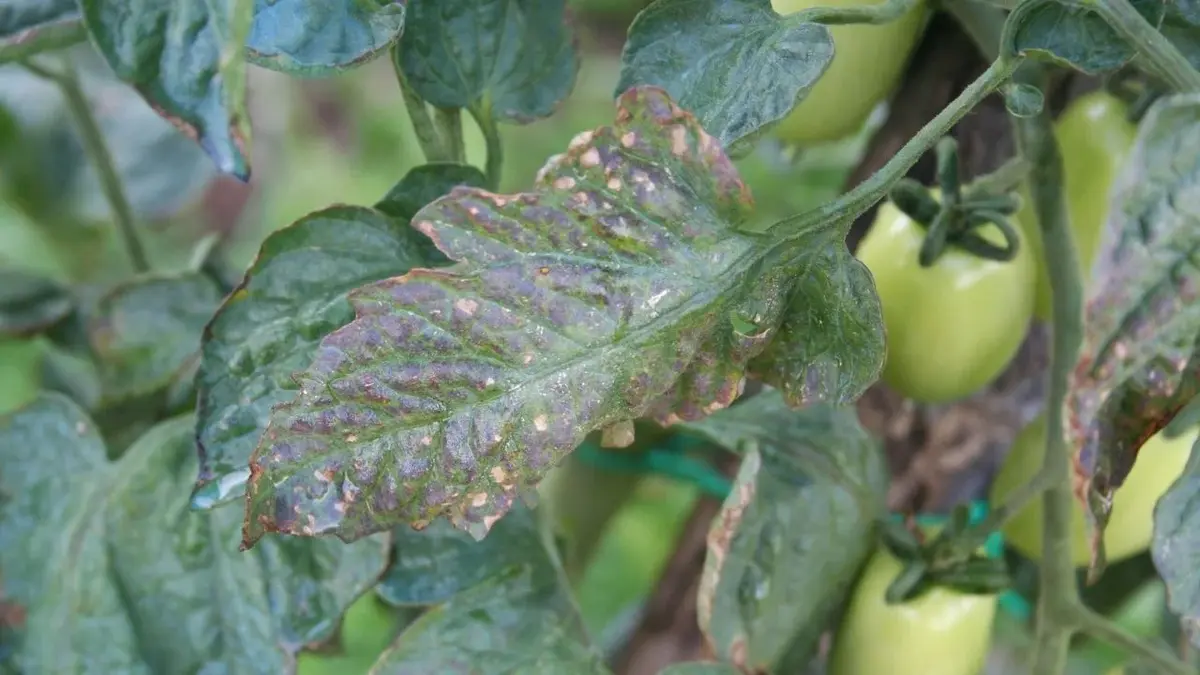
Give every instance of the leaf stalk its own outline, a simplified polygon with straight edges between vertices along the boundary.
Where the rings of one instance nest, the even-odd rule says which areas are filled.
[[[1200,92],[1200,73],[1174,45],[1136,10],[1128,0],[1096,0],[1088,6],[1094,6],[1104,20],[1133,46],[1146,61],[1170,86],[1181,92]]]

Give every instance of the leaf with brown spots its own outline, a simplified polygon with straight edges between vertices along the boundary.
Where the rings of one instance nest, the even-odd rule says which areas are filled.
[[[227,673],[231,675],[283,675],[294,672],[296,653],[306,644],[331,638],[339,618],[354,600],[374,586],[387,561],[387,537],[376,537],[348,545],[334,539],[276,539],[248,554],[237,551],[241,518],[238,508],[196,513],[188,508],[188,492],[197,471],[190,414],[163,421],[139,438],[119,460],[110,462],[97,426],[74,402],[58,394],[45,394],[19,412],[0,418],[0,577],[3,581],[0,627],[0,673],[10,661],[17,673],[50,674],[194,675],[198,673]],[[13,625],[11,608],[24,608],[24,623]]]
[[[618,99],[616,125],[581,134],[543,169],[532,192],[507,196],[462,187],[422,209],[412,220],[457,265],[436,270],[418,270],[352,292],[357,319],[325,339],[294,403],[278,407],[252,460],[245,529],[246,547],[270,531],[308,535],[332,533],[348,541],[405,522],[420,528],[441,515],[479,537],[588,434],[644,415],[665,424],[701,418],[731,403],[741,393],[747,364],[774,336],[798,275],[813,255],[827,250],[837,233],[832,224],[779,247],[733,229],[751,212],[750,194],[717,142],[659,88],[634,88]]]
[[[887,473],[881,448],[860,425],[854,408],[817,404],[800,411],[790,410],[781,393],[767,388],[762,394],[687,427],[730,449],[746,454],[732,491],[708,534],[708,554],[698,599],[699,624],[717,655],[746,672],[801,673],[815,651],[819,636],[844,600],[859,568],[873,547],[876,520],[884,513]]]
[[[1166,425],[1200,390],[1200,107],[1199,95],[1182,95],[1161,100],[1141,122],[1136,144],[1113,188],[1109,216],[1086,299],[1083,345],[1071,378],[1067,402],[1068,434],[1075,453],[1076,491],[1094,525],[1094,570],[1104,567],[1101,533],[1107,521],[1113,495],[1128,475],[1143,443]]]

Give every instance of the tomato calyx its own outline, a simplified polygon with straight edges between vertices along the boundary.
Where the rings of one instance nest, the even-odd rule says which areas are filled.
[[[972,525],[966,505],[960,505],[952,513],[947,525],[930,540],[909,518],[904,522],[889,519],[883,522],[882,533],[883,543],[903,565],[902,570],[887,588],[885,598],[888,604],[900,604],[916,598],[934,586],[944,586],[965,594],[993,595],[1012,587],[1012,580],[1003,558],[981,553],[963,544],[971,540],[962,536]]]
[[[960,179],[957,142],[951,137],[944,137],[937,146],[939,199],[930,189],[911,179],[902,179],[891,189],[890,198],[896,207],[925,229],[927,233],[919,253],[919,262],[922,267],[931,267],[951,245],[984,259],[1007,262],[1016,258],[1019,248],[1019,237],[1008,217],[1020,210],[1021,202],[1006,183],[985,182],[965,191]],[[1002,246],[987,240],[974,230],[990,224],[999,229],[1005,241]]]

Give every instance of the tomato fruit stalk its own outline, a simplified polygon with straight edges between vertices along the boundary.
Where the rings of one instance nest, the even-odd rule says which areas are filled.
[[[808,145],[845,138],[861,128],[874,108],[895,88],[922,33],[928,12],[920,0],[906,14],[894,21],[882,25],[852,24],[828,26],[836,48],[834,58],[827,70],[800,104],[776,128],[776,136],[789,144]],[[772,6],[778,14],[785,15],[816,7],[854,7],[876,3],[862,0],[772,0]]]
[[[998,595],[968,594],[937,585],[903,604],[889,605],[885,599],[886,590],[903,568],[903,563],[884,547],[880,547],[868,563],[856,585],[845,616],[835,638],[828,671],[832,675],[977,675],[982,672],[991,643],[993,623],[998,605]]]
[[[1032,317],[1035,274],[1033,262],[1018,228],[1018,252],[1013,260],[1005,262],[984,259],[950,245],[930,267],[922,267],[917,260],[927,231],[889,201],[881,205],[873,226],[859,246],[856,256],[871,270],[880,299],[886,331],[887,354],[883,380],[898,392],[923,403],[943,403],[969,395],[997,377],[1012,359],[1023,340]],[[976,234],[1001,247],[1005,241],[1000,229],[990,224],[975,229]],[[930,190],[935,199],[941,199],[939,190]]]
[[[1128,118],[1128,109],[1124,102],[1102,89],[1079,97],[1066,108],[1055,124],[1055,134],[1062,151],[1064,179],[1064,194],[1080,268],[1086,281],[1093,264],[1107,219],[1111,187],[1134,143],[1137,128]],[[1035,316],[1046,321],[1051,320],[1051,288],[1042,250],[1041,234],[1027,187],[1022,189],[1023,207],[1017,218],[1038,264]]]
[[[1112,510],[1104,535],[1107,560],[1111,563],[1132,557],[1148,549],[1153,536],[1153,510],[1159,498],[1182,473],[1198,431],[1194,430],[1170,439],[1161,432],[1150,438],[1140,449],[1132,470],[1113,498]],[[991,488],[991,503],[1000,503],[1021,485],[1034,477],[1041,468],[1045,449],[1046,422],[1043,414],[1018,434]],[[1040,560],[1042,549],[1042,501],[1034,500],[1005,524],[1003,531],[1006,541],[1021,554],[1033,560]],[[1076,566],[1083,567],[1090,563],[1089,537],[1083,507],[1075,501],[1072,522],[1072,560]]]

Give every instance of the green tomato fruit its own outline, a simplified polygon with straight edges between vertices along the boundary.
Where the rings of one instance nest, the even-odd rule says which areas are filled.
[[[998,605],[997,595],[965,594],[946,587],[935,586],[910,601],[890,606],[885,599],[886,590],[902,569],[902,563],[882,546],[868,563],[857,583],[841,625],[836,635],[829,663],[828,675],[977,675],[982,672],[992,639],[992,628]]]
[[[1169,439],[1161,432],[1150,438],[1139,451],[1138,458],[1124,484],[1115,493],[1111,515],[1104,536],[1107,559],[1110,563],[1129,558],[1147,549],[1151,543],[1153,532],[1153,510],[1159,498],[1182,473],[1198,431],[1194,431]],[[1046,424],[1042,415],[1018,434],[991,488],[991,503],[1000,503],[1008,495],[1033,477],[1040,468],[1044,457]],[[1024,556],[1034,560],[1040,560],[1042,547],[1042,501],[1034,500],[1018,514],[1007,522],[1003,529],[1006,541]],[[1090,563],[1090,546],[1085,516],[1081,505],[1074,501],[1072,527],[1072,558],[1076,566],[1084,567]]]
[[[881,206],[873,226],[860,244],[856,255],[872,272],[880,299],[887,336],[887,355],[883,378],[888,385],[908,397],[926,403],[943,403],[971,394],[997,377],[1016,354],[1032,317],[1035,271],[1021,234],[1017,256],[1010,262],[988,261],[951,246],[928,269],[917,262],[926,230],[888,201]],[[989,224],[975,230],[990,241],[1002,245],[1004,240],[999,229]]]
[[[8,413],[32,401],[36,396],[41,386],[41,377],[42,347],[36,341],[25,339],[0,339],[0,414]]]
[[[805,98],[776,128],[776,136],[789,144],[808,145],[841,139],[860,129],[872,111],[895,87],[923,31],[928,9],[919,1],[908,13],[896,20],[882,25],[852,24],[828,26],[835,45],[835,56],[829,67]],[[772,0],[772,6],[781,16],[816,7],[852,7],[875,4],[869,0]]]
[[[1079,264],[1086,281],[1097,252],[1108,214],[1111,187],[1134,143],[1137,127],[1127,119],[1128,109],[1120,99],[1103,91],[1097,91],[1080,97],[1071,103],[1056,122],[1055,134],[1061,149],[1064,178],[1064,193]],[[1020,193],[1025,203],[1018,217],[1037,263],[1037,288],[1034,315],[1048,322],[1052,317],[1051,290],[1044,259],[1040,228],[1032,207],[1028,187],[1023,187]]]

